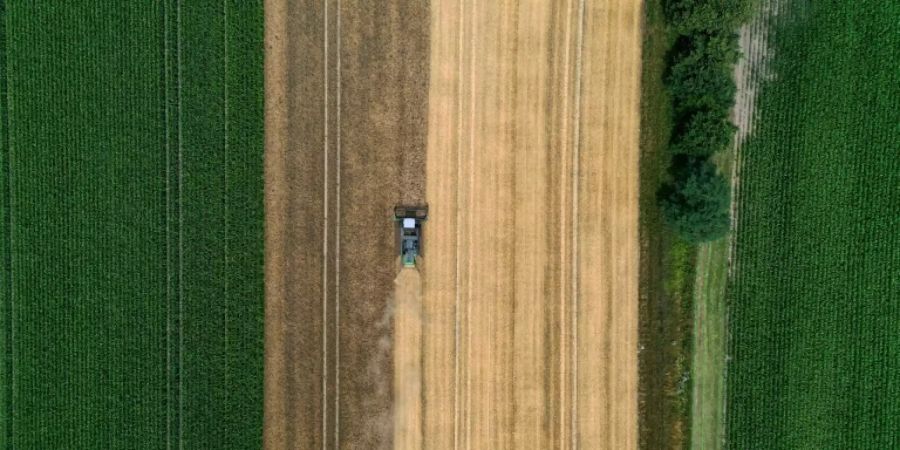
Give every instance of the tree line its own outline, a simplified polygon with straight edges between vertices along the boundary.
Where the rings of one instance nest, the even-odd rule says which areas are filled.
[[[683,238],[690,242],[703,242],[718,239],[728,232],[730,225],[730,184],[710,159],[715,154],[731,145],[736,129],[728,117],[735,101],[736,86],[733,76],[733,69],[740,55],[736,31],[751,13],[753,0],[667,0],[664,5],[667,24],[677,36],[668,57],[664,83],[671,97],[674,126],[668,146],[671,159],[669,173],[671,178],[658,192],[659,203],[667,223]]]

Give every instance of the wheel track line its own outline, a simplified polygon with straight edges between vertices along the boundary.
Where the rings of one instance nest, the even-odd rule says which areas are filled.
[[[7,380],[5,388],[5,407],[7,416],[4,421],[7,448],[13,448],[14,424],[12,411],[14,407],[15,379],[13,375],[15,364],[13,356],[15,333],[13,308],[14,304],[13,271],[13,202],[12,179],[13,175],[12,152],[10,145],[9,132],[9,101],[7,51],[6,38],[6,1],[0,0],[1,7],[0,18],[0,58],[0,87],[2,107],[2,127],[3,139],[1,152],[5,155],[3,169],[5,173],[3,184],[4,203],[6,207],[3,224],[6,238],[6,253],[3,257],[4,269],[8,276],[4,294],[6,329],[5,355],[4,362]]]
[[[476,0],[471,0],[470,11],[469,54],[469,119],[468,127],[469,137],[469,168],[468,172],[469,184],[467,195],[467,208],[474,204],[474,183],[475,173],[474,169],[475,153],[474,141],[475,137],[475,68],[474,59],[476,15],[475,11],[477,4]],[[466,313],[466,321],[469,321],[471,302],[473,265],[471,256],[473,252],[472,245],[472,219],[466,219],[467,237],[466,260],[467,264]],[[466,424],[465,428],[466,434],[465,447],[470,449],[471,435],[471,414],[470,410],[471,398],[471,373],[467,362],[466,367]],[[467,325],[467,336],[466,345],[468,358],[468,351],[471,340],[471,327]]]
[[[573,10],[577,1],[573,0],[567,3],[563,47],[564,54],[563,61],[564,74],[562,82],[563,95],[562,120],[561,130],[565,133],[570,129],[570,117],[573,122],[577,120],[575,116],[575,107],[569,103],[577,103],[577,98],[569,98],[574,96],[570,81],[573,76],[577,76],[570,68],[572,54],[577,50],[572,34]],[[566,411],[565,406],[567,399],[571,405],[571,398],[566,399],[566,393],[573,388],[567,385],[566,370],[572,363],[571,348],[569,354],[560,356],[559,367],[559,397],[560,409],[558,418],[559,423],[558,448],[566,448],[567,437],[571,442],[571,435],[566,436],[567,426],[566,421],[573,418],[572,410]],[[568,317],[562,316],[570,309],[571,291],[567,292],[563,289],[560,296],[560,345],[565,349],[567,332],[571,333],[572,323],[567,323]],[[562,137],[562,150],[566,152],[570,163],[561,165],[561,181],[565,182],[567,177],[571,178],[574,171],[573,148],[574,144],[570,135]],[[572,216],[575,214],[570,212],[570,223],[561,222],[559,250],[564,256],[568,250],[570,256],[574,245],[567,249],[566,234],[573,226]],[[573,185],[571,179],[568,193],[564,187],[560,191],[560,198],[559,211],[560,217],[565,217],[567,207],[571,208]],[[565,283],[568,277],[573,276],[568,272],[572,269],[563,262],[560,269],[560,284]],[[573,243],[570,237],[569,244]]]
[[[619,406],[615,399],[616,393],[612,386],[613,381],[618,381],[618,371],[614,368],[618,346],[612,343],[618,333],[614,324],[619,311],[617,300],[620,289],[613,283],[620,264],[610,264],[608,293],[604,337],[604,343],[607,348],[606,383],[606,412],[607,428],[611,430],[607,438],[607,444],[611,449],[619,436],[616,429],[610,426],[619,415],[617,410]],[[614,149],[625,147],[620,145],[622,137],[621,95],[614,95],[607,113],[615,117],[610,124],[605,158],[614,167],[621,167],[622,153]],[[611,61],[625,62],[622,58],[623,48],[621,31],[609,35],[610,43],[606,50]],[[619,230],[615,228],[614,219],[609,217],[609,225],[607,251],[612,260],[619,256],[619,248],[612,243],[618,236]],[[613,29],[620,30],[624,7],[620,6],[614,10],[610,10],[607,16],[607,25]],[[607,185],[604,192],[606,200],[610,206],[617,204],[619,174],[607,174],[617,181],[614,186]],[[610,93],[622,86],[621,70],[614,70],[608,75],[606,85]]]
[[[579,273],[579,248],[578,244],[579,230],[579,216],[580,158],[581,136],[582,77],[583,69],[582,63],[584,43],[585,0],[579,0],[577,22],[575,64],[574,110],[573,115],[572,182],[572,211],[571,224],[572,228],[571,247],[571,284],[570,288],[572,293],[571,318],[572,333],[571,352],[571,416],[570,421],[571,445],[573,449],[578,449],[578,430],[577,426],[578,394],[578,324],[579,294],[578,287]]]
[[[182,373],[184,365],[184,289],[183,258],[184,252],[183,225],[184,221],[183,198],[183,113],[181,81],[183,77],[183,68],[181,60],[182,54],[182,35],[181,0],[177,0],[176,7],[176,57],[177,75],[176,79],[178,140],[177,164],[178,190],[177,195],[179,223],[178,228],[178,337],[179,344],[178,349],[179,356],[178,375],[178,448],[184,449],[184,441],[183,437],[184,429],[184,383]]]
[[[632,246],[620,250],[628,263],[621,268],[622,277],[632,280],[622,286],[622,297],[631,300],[619,303],[619,317],[634,317],[633,321],[616,321],[619,328],[619,334],[625,336],[624,340],[628,345],[617,345],[620,359],[630,370],[624,374],[623,384],[630,394],[627,402],[618,402],[624,405],[625,417],[638,417],[638,358],[637,354],[639,330],[638,312],[640,248],[639,233],[639,179],[638,175],[640,164],[640,88],[642,64],[642,31],[643,9],[639,3],[634,7],[629,8],[624,15],[624,29],[633,30],[623,37],[626,43],[620,46],[620,51],[625,51],[628,58],[624,58],[628,69],[623,75],[624,90],[635,95],[620,99],[626,111],[631,111],[623,117],[620,129],[624,144],[619,148],[633,148],[632,152],[621,152],[620,161],[634,170],[618,172],[624,182],[616,183],[625,186],[619,194],[625,196],[633,207],[634,213],[633,219],[623,232],[624,236],[622,240],[633,242]],[[638,420],[632,420],[623,430],[624,438],[619,440],[637,449],[639,442]],[[626,51],[626,44],[634,41],[634,51]]]
[[[599,210],[598,226],[604,230],[594,234],[595,250],[600,257],[598,261],[591,261],[602,275],[590,292],[596,296],[598,307],[594,309],[592,319],[603,325],[594,332],[585,329],[588,340],[598,346],[601,357],[591,363],[591,358],[585,357],[601,377],[600,386],[591,391],[590,399],[586,402],[590,413],[598,415],[585,418],[585,441],[594,446],[608,448],[614,443],[613,432],[610,428],[612,407],[612,359],[612,333],[610,329],[614,279],[613,244],[612,216],[603,212],[613,207],[611,187],[606,180],[613,171],[607,167],[613,162],[610,153],[615,138],[614,99],[608,97],[615,87],[613,71],[604,66],[600,69],[592,68],[596,79],[591,93],[597,96],[602,105],[599,109],[599,116],[607,122],[600,126],[603,133],[596,137],[594,144],[596,150],[592,154],[593,165],[598,168],[594,175],[597,192],[591,210]],[[594,49],[594,55],[602,55],[603,61],[615,61],[612,56],[615,50],[613,43],[617,39],[612,17],[616,11],[613,7],[591,12],[594,28],[602,30],[595,41],[603,44]],[[594,423],[587,422],[594,417],[600,418]],[[607,431],[606,436],[600,430]]]
[[[618,384],[623,377],[621,371],[614,370],[614,366],[623,359],[622,344],[614,342],[623,335],[622,330],[624,321],[615,320],[620,317],[627,317],[626,307],[621,300],[628,294],[628,287],[614,283],[611,279],[609,305],[607,310],[608,324],[607,340],[610,349],[608,355],[610,362],[607,367],[608,379],[608,422],[613,424],[622,416],[623,404],[617,399],[621,396],[612,386],[613,382]],[[635,64],[628,64],[631,58],[625,58],[627,38],[621,30],[628,29],[630,11],[621,3],[614,15],[610,17],[610,25],[620,31],[611,35],[611,40],[615,40],[613,59],[627,65],[624,70],[615,70],[609,80],[613,91],[624,90],[631,93],[628,82],[633,78],[628,68],[634,68]],[[625,159],[631,156],[617,149],[628,148],[628,104],[622,95],[615,95],[612,104],[612,111],[616,118],[612,125],[611,139],[612,167],[623,167]],[[624,231],[615,225],[614,219],[610,218],[611,227],[609,250],[617,261],[624,253],[621,246],[616,246],[614,242],[627,239],[630,231]],[[615,182],[614,187],[609,187],[609,201],[613,206],[619,203],[619,198],[628,193],[627,188],[622,188],[624,176],[620,170],[613,175]],[[628,431],[615,427],[609,427],[613,430],[610,434],[609,444],[612,448],[615,442],[624,442],[623,436],[628,437]],[[615,279],[619,278],[619,273],[628,268],[618,263],[610,272]],[[633,57],[635,52],[627,52]]]
[[[224,186],[224,236],[223,240],[224,260],[224,270],[223,285],[225,307],[223,308],[224,336],[226,355],[230,345],[228,332],[229,268],[229,260],[228,256],[229,248],[228,244],[229,230],[229,217],[228,176],[229,165],[228,142],[228,122],[229,118],[228,111],[228,12],[228,0],[223,0],[223,9],[224,31],[223,35],[224,57],[224,84],[223,100],[224,114],[224,140],[223,144],[224,162],[223,166],[224,178],[223,182]],[[226,359],[225,370],[225,375],[227,378],[229,362]]]
[[[160,6],[163,32],[162,41],[163,77],[162,99],[164,103],[163,112],[163,121],[165,129],[165,168],[164,172],[165,182],[165,207],[164,222],[166,238],[166,374],[166,449],[172,449],[172,409],[169,400],[173,397],[172,388],[172,332],[171,301],[172,294],[170,262],[172,257],[170,221],[171,195],[171,139],[169,101],[169,54],[170,50],[169,39],[169,25],[167,5],[168,1],[163,1]],[[12,443],[12,436],[7,436],[7,442]],[[8,127],[4,126],[4,137],[6,136]],[[3,68],[7,67],[4,59]],[[4,120],[6,120],[6,115],[4,110]],[[6,92],[5,85],[2,92]]]
[[[323,66],[324,78],[323,112],[324,118],[323,124],[324,128],[323,163],[324,180],[323,195],[323,236],[322,249],[323,253],[322,264],[322,366],[323,373],[322,378],[322,448],[327,450],[327,424],[328,410],[327,389],[328,371],[327,358],[328,354],[327,341],[328,330],[327,313],[328,288],[327,284],[328,274],[328,226],[329,222],[328,209],[328,140],[329,136],[328,129],[328,0],[323,0],[324,20],[324,30],[323,34],[324,44],[324,62]]]
[[[341,0],[337,0],[336,13],[336,43],[337,47],[336,58],[336,69],[337,73],[336,88],[336,188],[335,196],[336,206],[335,219],[336,223],[335,238],[335,265],[334,269],[335,287],[335,365],[335,381],[334,414],[335,425],[334,440],[334,448],[339,448],[340,378],[340,238],[341,214],[341,83]]]
[[[454,450],[459,450],[460,441],[460,379],[460,328],[461,324],[460,317],[460,251],[462,231],[461,222],[460,193],[461,187],[460,178],[462,159],[462,103],[461,99],[462,89],[462,47],[463,17],[462,0],[458,0],[458,32],[457,39],[458,43],[457,54],[458,75],[457,80],[457,116],[456,157],[457,161],[455,178],[456,184],[456,250],[455,273],[455,298],[454,315],[455,322],[454,337],[455,341],[454,362]]]
[[[566,3],[563,44],[562,48],[564,52],[562,65],[565,71],[562,82],[563,99],[561,128],[565,134],[569,127],[570,89],[569,83],[572,72],[570,68],[570,44],[574,48],[571,41],[572,14],[573,0]],[[566,367],[569,355],[561,354],[559,361],[559,418],[559,432],[557,444],[558,448],[565,448],[566,436],[566,415],[571,413],[565,409],[566,401]],[[564,133],[560,144],[561,150],[568,157],[569,163],[563,162],[560,166],[560,184],[564,187],[560,188],[558,211],[560,217],[564,219],[568,201],[571,196],[571,192],[567,192],[564,183],[571,174],[571,147],[568,138]],[[572,226],[561,218],[559,230],[560,274],[559,280],[560,286],[564,286],[569,274],[564,260],[567,251],[571,253],[571,248],[566,249],[566,231]],[[559,331],[561,349],[566,349],[565,335],[568,329],[567,318],[562,316],[568,311],[566,307],[569,294],[564,287],[560,292],[559,306],[560,310]]]

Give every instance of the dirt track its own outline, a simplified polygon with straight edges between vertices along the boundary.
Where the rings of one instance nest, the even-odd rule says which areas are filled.
[[[520,1],[432,0],[428,8],[411,0],[374,8],[368,2],[343,0],[340,23],[328,20],[321,2],[267,0],[267,297],[266,448],[536,448],[637,448],[638,118],[641,3],[637,0],[577,1]],[[389,211],[394,202],[428,200],[432,211],[425,229],[421,314],[391,292],[397,268]],[[390,316],[389,300],[396,297],[398,310]]]

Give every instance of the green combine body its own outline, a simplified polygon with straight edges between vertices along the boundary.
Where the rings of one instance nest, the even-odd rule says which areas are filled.
[[[427,218],[428,207],[427,206],[399,206],[395,207],[394,218],[398,225],[398,241],[401,260],[403,267],[415,268],[416,264],[416,259],[422,252],[422,224]]]

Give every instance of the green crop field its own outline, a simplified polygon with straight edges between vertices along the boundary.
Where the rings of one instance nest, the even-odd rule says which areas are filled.
[[[900,177],[900,3],[882,0],[842,1],[790,1],[782,2],[770,33],[770,80],[762,85],[757,104],[755,129],[743,150],[734,278],[729,288],[731,337],[727,384],[727,438],[733,449],[900,449]]]
[[[0,256],[0,348],[4,352],[0,376],[0,448],[9,449],[118,448],[260,448],[262,436],[263,362],[263,18],[261,1],[109,1],[37,2],[0,0]]]

